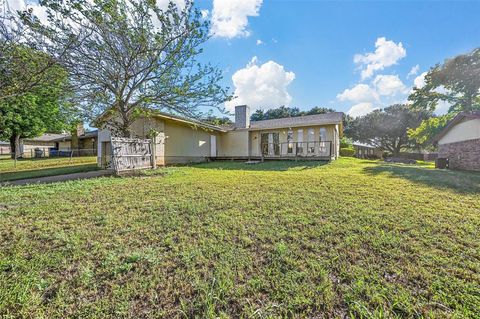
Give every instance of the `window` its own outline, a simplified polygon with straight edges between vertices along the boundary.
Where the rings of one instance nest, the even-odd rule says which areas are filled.
[[[326,129],[327,128],[322,127],[320,128],[319,141],[320,139],[319,148],[319,152],[324,153],[326,152],[326,148],[327,144],[325,141],[327,140]]]
[[[308,153],[312,153],[311,154],[315,153],[315,132],[313,128],[309,128],[311,129],[308,129],[308,146],[307,144]]]
[[[290,129],[287,133],[287,154],[292,154],[293,152],[293,131],[291,130]]]
[[[299,129],[297,132],[297,153],[303,154],[303,129]]]

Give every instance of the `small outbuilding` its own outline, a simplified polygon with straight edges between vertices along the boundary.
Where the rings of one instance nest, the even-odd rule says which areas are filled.
[[[434,143],[438,145],[438,159],[448,159],[448,165],[451,169],[474,170],[480,171],[480,111],[462,112],[455,116],[434,140]]]

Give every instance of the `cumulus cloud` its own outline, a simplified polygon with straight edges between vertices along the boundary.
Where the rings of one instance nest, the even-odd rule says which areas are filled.
[[[385,96],[394,96],[400,94],[405,94],[409,92],[407,88],[397,75],[377,75],[373,82],[375,88],[378,95]]]
[[[425,82],[425,77],[427,74],[427,72],[424,72],[418,76],[414,79],[414,87],[420,88],[419,89],[424,87],[426,83]]]
[[[368,103],[364,102],[366,103],[360,103],[355,105],[351,107],[347,113],[349,115],[353,117],[358,117],[363,116],[375,110],[372,103]]]
[[[247,29],[249,16],[258,16],[261,5],[263,0],[213,0],[212,25],[212,34],[217,37],[234,38],[240,36],[249,36],[250,33]]]
[[[201,10],[201,15],[203,19],[207,19],[210,13],[209,10],[203,9],[205,10]]]
[[[408,79],[413,76],[417,75],[420,69],[420,67],[417,63],[417,65],[413,66],[407,75],[407,79]]]
[[[283,105],[289,105],[292,99],[287,90],[288,86],[295,78],[295,74],[290,71],[286,71],[283,66],[273,61],[269,61],[259,66],[257,57],[253,57],[251,61],[243,68],[237,71],[233,74],[232,79],[235,89],[234,94],[237,98],[226,103],[227,110],[233,110],[235,105],[248,104],[252,110],[263,108],[277,107]]]
[[[406,56],[406,51],[404,48],[402,43],[400,41],[398,44],[390,40],[388,40],[384,37],[381,37],[376,40],[375,47],[376,47],[375,52],[372,52],[364,54],[356,54],[354,57],[354,62],[360,65],[361,71],[362,69],[361,76],[362,80],[371,77],[374,73],[392,65],[397,64],[398,61]]]
[[[7,0],[6,3],[8,7],[11,11],[22,11],[28,9],[32,9],[33,13],[41,22],[46,23],[47,21],[47,14],[45,8],[41,6],[36,2],[27,2],[24,0]]]
[[[256,45],[262,45],[263,43],[263,41],[259,39],[256,40]]]
[[[358,84],[350,89],[346,89],[341,93],[337,95],[337,99],[341,101],[348,101],[356,103],[365,102],[375,102],[379,100],[379,97],[376,91],[366,84]]]

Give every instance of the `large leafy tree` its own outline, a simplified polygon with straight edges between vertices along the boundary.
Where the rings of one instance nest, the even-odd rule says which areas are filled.
[[[266,110],[266,111],[259,109],[254,112],[251,116],[251,121],[256,121],[274,119],[281,118],[302,116],[306,115],[323,114],[332,112],[336,112],[334,109],[321,107],[315,107],[307,111],[300,111],[300,109],[296,107],[288,107],[282,106],[280,107]]]
[[[424,146],[431,144],[431,139],[442,130],[450,119],[459,112],[466,111],[476,110],[480,109],[480,47],[467,54],[460,55],[451,59],[446,60],[442,65],[437,65],[428,71],[425,77],[425,85],[420,88],[414,88],[413,92],[409,97],[413,109],[433,112],[441,102],[450,104],[450,106],[447,114],[442,116],[429,118],[416,129],[410,130],[409,135],[419,143]]]
[[[94,117],[100,114],[107,114],[101,119],[108,119],[108,125],[121,136],[130,136],[129,127],[138,116],[148,116],[152,111],[161,110],[193,117],[200,117],[202,109],[220,107],[229,97],[227,90],[218,85],[222,75],[221,71],[209,64],[203,65],[198,62],[198,57],[202,52],[202,45],[209,39],[209,22],[201,18],[201,14],[193,5],[192,0],[186,0],[184,8],[179,8],[171,2],[166,10],[159,8],[154,0],[40,0],[39,3],[46,8],[48,16],[48,24],[42,24],[32,14],[25,14],[24,19],[33,33],[49,40],[47,50],[56,57],[69,74],[75,101],[88,116]]]
[[[429,117],[429,112],[424,110],[414,110],[405,105],[397,104],[388,107],[384,109],[376,110],[364,116],[354,119],[346,131],[345,134],[354,140],[361,142],[370,144],[389,152],[395,156],[399,154],[402,149],[415,146],[411,142],[407,134],[408,129],[417,127],[425,119]]]
[[[67,74],[59,65],[51,62],[51,57],[42,52],[34,50],[24,45],[15,44],[2,54],[4,58],[0,60],[0,68],[4,83],[8,83],[9,93],[0,99],[0,140],[9,140],[14,154],[18,156],[20,138],[28,138],[35,137],[46,131],[58,131],[66,128],[73,114],[65,101],[66,94],[65,87],[67,80]],[[24,69],[29,69],[32,75],[42,70],[40,85],[24,86],[22,80],[25,75]],[[45,68],[44,66],[51,63],[55,66]]]

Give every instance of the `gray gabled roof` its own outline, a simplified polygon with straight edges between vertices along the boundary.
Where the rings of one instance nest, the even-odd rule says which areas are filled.
[[[266,129],[285,128],[294,127],[313,126],[320,125],[337,124],[341,124],[343,119],[343,112],[333,112],[329,113],[312,115],[293,117],[276,119],[259,121],[250,121],[250,130],[259,130]]]
[[[54,141],[68,136],[68,134],[62,134],[50,133],[46,133],[42,135],[34,138],[27,138],[23,139],[23,142],[54,142]]]

